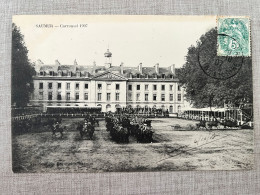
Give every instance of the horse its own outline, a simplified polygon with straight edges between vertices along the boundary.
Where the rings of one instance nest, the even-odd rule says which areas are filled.
[[[151,126],[147,126],[147,124],[143,124],[145,125],[141,125],[140,132],[141,136],[140,136],[138,141],[141,142],[151,142],[153,141],[152,137],[154,132],[153,131]]]
[[[118,127],[117,130],[117,141],[127,143],[129,143],[129,136],[128,129],[121,126],[116,126]]]
[[[57,135],[56,134],[58,131],[60,133],[60,137],[63,138],[63,133],[65,129],[66,131],[66,126],[64,127],[60,127],[60,124],[57,122],[56,124],[52,126],[52,137]]]
[[[84,125],[80,124],[78,125],[77,130],[81,131],[80,132],[81,139],[83,139],[84,135],[88,135],[91,140],[93,140],[93,135],[95,130],[93,125],[90,123],[85,123]]]
[[[207,129],[206,125],[206,121],[204,121],[200,120],[200,122],[196,124],[197,129],[200,129],[200,127],[203,127]]]
[[[225,130],[227,126],[228,127],[232,128],[233,127],[238,128],[239,126],[236,122],[228,119],[226,119],[221,123],[224,127]]]
[[[218,128],[218,127],[220,123],[219,121],[209,121],[207,124],[210,130],[211,128],[211,131],[213,126]]]

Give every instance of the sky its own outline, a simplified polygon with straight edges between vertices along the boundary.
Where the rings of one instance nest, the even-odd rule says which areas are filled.
[[[105,59],[104,54],[108,48],[112,53],[112,65],[117,66],[123,62],[125,66],[137,66],[140,62],[144,66],[151,67],[158,63],[162,67],[167,67],[174,63],[176,67],[181,67],[185,62],[185,57],[190,46],[195,45],[200,36],[216,26],[216,16],[103,16],[96,16],[68,15],[60,16],[56,15],[42,16],[25,15],[21,16],[13,16],[13,22],[20,28],[21,32],[24,36],[25,45],[29,51],[28,56],[33,63],[39,59],[45,64],[52,65],[57,59],[61,64],[68,65],[73,64],[75,59],[79,65],[92,65],[94,61],[99,65],[104,65]],[[52,28],[37,27],[42,24],[52,24]],[[78,27],[64,27],[64,25],[74,25]],[[80,24],[88,24],[84,27],[80,27]]]

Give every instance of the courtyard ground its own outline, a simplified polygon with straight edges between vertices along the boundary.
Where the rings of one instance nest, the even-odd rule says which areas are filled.
[[[65,133],[63,140],[58,136],[52,139],[52,133],[46,129],[41,132],[29,133],[18,135],[13,135],[13,168],[14,172],[94,172],[139,171],[159,171],[194,170],[231,170],[252,169],[254,160],[253,149],[253,129],[233,130],[218,130],[216,129],[211,131],[201,130],[194,131],[188,130],[188,126],[195,125],[196,121],[191,121],[173,118],[152,119],[152,125],[155,132],[153,136],[154,143],[137,143],[134,137],[130,137],[130,143],[126,144],[119,144],[112,141],[109,134],[106,130],[104,120],[100,121],[100,127],[96,127],[94,135],[94,140],[83,139],[82,141],[79,134],[75,127],[75,122],[83,119],[63,119],[62,125],[66,125],[68,129]],[[183,130],[173,130],[172,126],[179,123]]]

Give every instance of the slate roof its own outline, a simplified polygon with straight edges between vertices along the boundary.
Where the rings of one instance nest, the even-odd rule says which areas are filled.
[[[52,76],[56,76],[58,75],[58,71],[62,71],[62,75],[64,76],[68,74],[68,72],[72,72],[72,76],[76,76],[76,72],[80,72],[82,77],[88,73],[89,76],[95,76],[100,73],[106,71],[116,72],[117,74],[121,74],[121,67],[119,66],[113,66],[110,68],[106,69],[105,66],[101,66],[77,65],[40,65],[39,71],[38,74],[43,71],[46,75],[48,75],[50,71],[54,71],[54,75]],[[173,75],[170,69],[170,67],[159,67],[159,73],[157,74],[155,70],[155,67],[142,67],[142,75],[138,68],[138,66],[134,67],[129,67],[123,66],[123,74],[126,78],[130,78],[130,74],[132,78],[137,78],[137,76],[139,76],[138,78],[154,78],[156,74],[158,79],[164,75],[165,75],[165,78],[171,78],[175,76],[176,75]]]

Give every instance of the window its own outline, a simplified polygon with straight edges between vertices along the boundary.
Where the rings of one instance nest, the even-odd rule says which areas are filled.
[[[58,76],[62,76],[62,71],[58,71]]]
[[[101,101],[102,95],[101,93],[98,93],[98,101]]]
[[[179,104],[178,109],[178,113],[181,113],[181,106]]]
[[[120,89],[120,85],[118,84],[116,84],[116,90],[119,90]]]
[[[107,101],[110,101],[111,99],[111,93],[107,93]]]
[[[39,83],[39,89],[43,89],[43,83]]]
[[[119,93],[116,93],[116,101],[119,101]]]
[[[102,88],[102,84],[98,84],[98,89],[101,90]]]
[[[148,101],[148,94],[145,94],[145,101]]]
[[[48,83],[48,89],[52,89],[52,83]]]
[[[76,72],[76,77],[80,77],[81,75],[81,73],[80,72]]]
[[[42,70],[40,73],[40,76],[43,76],[44,74],[44,72]]]
[[[170,106],[169,108],[169,112],[172,113],[173,113],[173,106]]]
[[[70,93],[67,93],[66,96],[66,100],[70,100]]]
[[[75,99],[78,100],[79,100],[79,93],[76,93],[75,95]]]
[[[165,94],[161,94],[161,101],[165,101]]]
[[[140,74],[137,74],[137,78],[140,78]]]
[[[67,76],[70,77],[71,77],[72,73],[71,75],[71,72],[68,72]]]
[[[153,90],[156,91],[157,89],[157,85],[153,85]]]
[[[165,91],[165,85],[161,85],[161,90],[164,91]]]
[[[78,90],[79,90],[79,83],[76,83],[75,89]]]
[[[85,83],[85,89],[88,89],[88,83]]]
[[[66,89],[69,90],[70,90],[70,83],[67,83],[66,85]]]
[[[128,90],[131,91],[132,91],[132,85],[128,85]]]
[[[61,100],[61,92],[58,92],[57,99],[57,100]]]
[[[43,100],[43,92],[39,92],[39,100]]]
[[[107,90],[111,90],[111,84],[107,84]]]
[[[182,86],[178,85],[178,91],[181,91],[181,87]]]
[[[178,94],[178,101],[181,101],[181,94]]]
[[[128,100],[131,101],[132,101],[132,94],[130,92],[128,95]]]
[[[140,93],[136,94],[136,101],[140,101],[140,94],[138,94]]]
[[[54,76],[54,71],[50,71],[50,76]]]
[[[140,90],[140,85],[137,85],[137,90]]]
[[[157,94],[153,94],[153,101],[156,101],[157,99]]]
[[[171,102],[172,100],[173,102],[173,94],[170,94],[169,98]]]
[[[170,85],[170,91],[174,90],[173,89],[173,85]]]
[[[58,83],[58,89],[61,89],[61,83]]]
[[[162,78],[165,79],[165,74],[162,74]]]
[[[84,100],[88,100],[88,93],[85,93],[84,96]]]
[[[48,92],[48,100],[52,100],[52,92]]]
[[[148,88],[148,85],[145,85],[145,89],[147,92]]]

